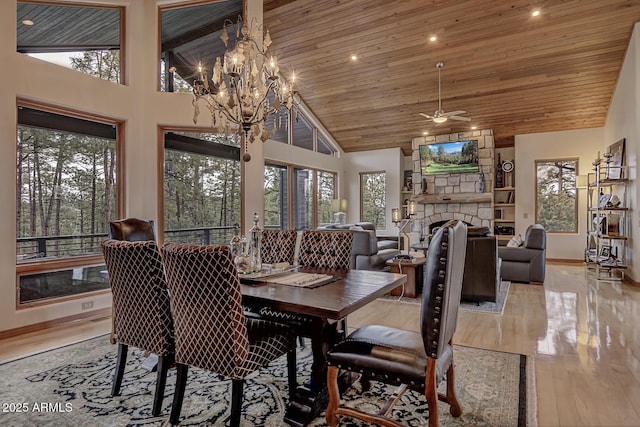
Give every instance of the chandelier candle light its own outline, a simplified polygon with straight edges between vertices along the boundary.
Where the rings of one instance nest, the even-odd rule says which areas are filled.
[[[258,138],[264,142],[269,138],[269,132],[266,128],[266,120],[273,115],[273,133],[282,125],[283,114],[287,124],[294,102],[294,92],[295,72],[287,85],[279,76],[279,66],[275,56],[267,57],[266,53],[272,42],[268,30],[264,35],[262,42],[258,43],[263,34],[263,28],[254,18],[249,25],[239,18],[235,28],[235,41],[230,49],[228,27],[234,28],[233,22],[229,20],[225,21],[221,37],[226,49],[223,60],[218,56],[213,67],[211,80],[203,67],[199,66],[199,78],[193,81],[194,125],[199,117],[199,100],[203,100],[212,117],[212,126],[227,133],[233,131],[244,135],[244,153],[242,158],[246,163],[252,158],[248,152],[248,143],[253,142]]]

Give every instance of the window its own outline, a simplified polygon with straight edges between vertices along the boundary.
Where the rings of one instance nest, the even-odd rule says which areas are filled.
[[[265,228],[279,228],[283,229],[292,228],[300,230],[314,228],[321,224],[332,222],[331,201],[335,197],[337,178],[336,173],[306,168],[272,164],[266,163],[265,168],[265,179],[264,183],[265,199],[264,215],[265,219]],[[287,206],[291,201],[291,213]],[[289,196],[290,188],[292,192]]]
[[[26,2],[17,2],[17,51],[23,53],[116,83],[122,83],[121,42],[123,7],[115,7],[62,4],[50,4]]]
[[[557,160],[544,160],[536,161],[536,176],[537,180],[536,191],[536,222],[542,225],[549,232],[577,232],[576,172],[578,168],[578,159],[559,159]]]
[[[264,224],[265,228],[280,229],[288,229],[288,199],[289,197],[287,167],[278,165],[267,165],[265,167],[264,198]]]
[[[161,91],[174,92],[191,92],[191,84],[198,76],[197,72],[200,65],[210,72],[215,62],[216,57],[224,57],[225,47],[220,37],[224,26],[225,19],[230,19],[234,21],[239,16],[243,15],[243,0],[211,0],[207,2],[200,0],[186,5],[167,5],[159,8],[160,20],[160,30],[161,56],[160,73],[161,81],[159,86]],[[234,33],[230,31],[231,44],[235,37]]]
[[[101,241],[107,236],[108,224],[119,216],[118,168],[119,170],[117,134],[120,123],[100,121],[96,118],[89,119],[73,116],[71,112],[51,112],[25,101],[18,104],[17,165],[16,174],[16,258],[18,278],[19,305],[109,288],[109,283],[99,273],[104,269],[101,252]]]
[[[361,221],[372,222],[376,227],[376,229],[386,229],[386,176],[385,172],[368,172],[364,173],[360,173],[360,194],[361,198],[360,215]]]
[[[333,173],[319,171],[317,175],[318,177],[318,225],[333,223],[333,213],[331,209],[331,201],[335,198],[336,180],[336,175]]]
[[[203,133],[165,132],[164,193],[164,241],[199,244],[227,244],[234,233],[234,224],[240,224],[241,192],[240,150],[238,141],[224,135]]]

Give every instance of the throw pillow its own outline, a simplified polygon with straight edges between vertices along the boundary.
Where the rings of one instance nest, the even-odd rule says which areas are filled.
[[[523,241],[521,235],[514,235],[509,241],[506,246],[509,247],[519,247],[523,245]]]
[[[356,225],[349,227],[349,230],[362,231],[364,230],[363,227],[359,226],[354,226]]]

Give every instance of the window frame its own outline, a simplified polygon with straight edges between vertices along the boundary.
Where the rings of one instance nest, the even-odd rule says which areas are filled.
[[[379,227],[376,223],[376,230],[386,230],[387,218],[387,170],[376,170],[374,171],[363,171],[359,172],[359,218],[361,222],[364,222],[365,220],[363,216],[364,210],[363,183],[363,175],[383,174],[385,178],[385,189],[384,193],[385,201],[385,205],[383,209],[384,215],[383,227]]]
[[[164,190],[165,182],[164,178],[165,158],[165,134],[172,132],[199,133],[205,133],[212,134],[216,133],[214,128],[207,127],[170,126],[164,125],[158,125],[158,136],[157,145],[158,153],[156,169],[158,186],[157,189],[157,206],[159,214],[156,223],[157,228],[156,233],[156,237],[159,245],[164,244],[165,223],[164,212]],[[242,222],[245,212],[244,193],[245,173],[244,162],[242,162],[239,155],[238,160],[240,163],[240,185],[241,189],[240,200],[240,226]],[[215,155],[215,152],[207,152],[207,150],[202,150],[198,154]],[[228,153],[235,147],[228,148],[224,147],[219,149]]]
[[[573,157],[565,157],[563,158],[541,159],[536,159],[534,162],[534,215],[535,223],[540,223],[538,215],[539,210],[538,189],[539,182],[538,179],[538,165],[542,163],[565,162],[575,162],[574,179],[574,188],[575,196],[573,221],[574,225],[573,230],[549,230],[545,228],[547,233],[554,234],[575,234],[579,233],[579,216],[578,212],[579,208],[579,194],[577,186],[577,180],[579,168],[579,158]]]
[[[20,3],[47,6],[72,7],[80,8],[109,9],[117,10],[119,14],[119,80],[116,84],[124,86],[128,85],[126,69],[126,59],[127,55],[126,42],[127,38],[126,29],[126,7],[121,5],[97,4],[70,1],[54,0],[17,0],[16,5]],[[16,44],[16,52],[25,54],[34,53],[44,53],[46,52],[26,51],[22,52],[18,50]],[[75,70],[72,68],[67,68],[72,71],[76,71],[85,74],[81,71]],[[96,49],[88,49],[80,52],[84,52]],[[100,79],[108,82],[112,82],[110,80]],[[40,59],[49,62],[53,62]]]
[[[101,115],[86,112],[74,109],[21,98],[16,98],[16,110],[21,107],[39,110],[50,113],[111,125],[115,127],[116,141],[116,196],[116,218],[122,217],[125,210],[126,191],[125,186],[125,169],[126,160],[124,156],[125,138],[125,122],[120,120]],[[70,257],[63,257],[52,259],[36,259],[18,262],[16,257],[15,263],[16,269],[16,309],[23,309],[32,307],[52,304],[74,299],[83,298],[90,295],[109,293],[110,289],[94,291],[65,296],[55,297],[32,302],[20,303],[19,298],[20,276],[34,274],[52,272],[80,267],[89,267],[99,265],[104,265],[104,259],[102,253],[90,255],[81,255]],[[17,142],[20,123],[16,114],[15,154],[17,157]],[[15,241],[17,241],[17,231],[14,225]]]
[[[294,200],[296,196],[294,187],[292,184],[295,179],[295,169],[308,170],[312,171],[312,177],[314,185],[312,193],[312,208],[313,212],[311,228],[317,228],[319,223],[318,198],[318,172],[332,174],[334,177],[334,199],[338,192],[338,173],[334,171],[310,167],[292,163],[282,162],[274,160],[265,159],[264,166],[273,166],[287,168],[287,175],[289,196],[286,203],[288,212],[287,219],[286,229],[295,229],[295,216],[293,211],[294,205]],[[264,213],[264,205],[263,210]]]

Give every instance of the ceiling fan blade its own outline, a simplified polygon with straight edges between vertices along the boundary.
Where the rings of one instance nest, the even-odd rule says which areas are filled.
[[[461,114],[465,114],[467,112],[463,110],[456,110],[458,111],[444,112],[441,115],[449,117],[453,116],[457,116]]]
[[[433,118],[433,117],[428,115],[424,113],[420,113],[418,114],[430,120],[434,119]]]
[[[448,116],[449,119],[463,121],[467,121],[467,122],[471,121],[471,118],[459,116]]]

